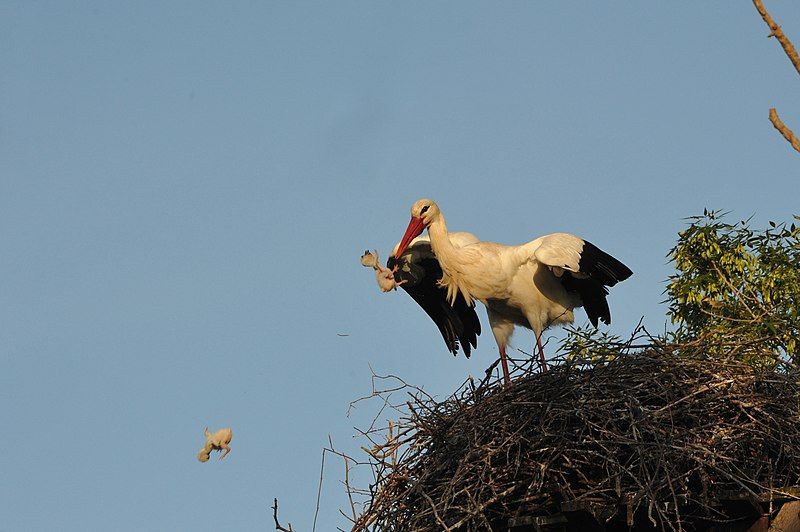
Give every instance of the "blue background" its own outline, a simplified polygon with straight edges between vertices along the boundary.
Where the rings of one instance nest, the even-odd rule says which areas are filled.
[[[396,374],[442,398],[470,374],[479,376],[498,354],[487,327],[471,360],[448,355],[434,325],[403,292],[383,294],[358,259],[365,248],[378,248],[383,259],[406,227],[411,203],[422,196],[438,200],[452,230],[468,230],[487,240],[516,244],[553,231],[576,232],[626,262],[636,274],[611,292],[612,332],[627,335],[641,317],[653,332],[665,328],[664,281],[673,270],[665,258],[685,220],[707,207],[732,210],[734,221],[754,214],[754,226],[790,219],[798,210],[799,158],[768,122],[768,107],[776,106],[784,121],[800,133],[799,78],[750,2],[165,2],[0,2],[0,415],[4,444],[0,459],[0,530],[269,530],[272,497],[280,498],[282,519],[301,531],[311,530],[322,451],[330,435],[337,448],[357,456],[363,440],[352,436],[376,414],[378,404],[362,404],[347,418],[348,402],[370,392],[370,371]],[[328,457],[317,530],[346,527],[342,461]],[[233,451],[224,462],[195,460],[206,427],[233,426]],[[800,2],[771,0],[767,8],[800,44]],[[530,351],[534,337],[526,330],[515,337],[517,347]],[[369,475],[355,472],[357,484],[366,485]]]

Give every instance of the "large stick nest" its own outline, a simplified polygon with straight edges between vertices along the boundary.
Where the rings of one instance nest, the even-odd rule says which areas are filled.
[[[652,347],[600,361],[570,358],[543,374],[532,369],[519,370],[511,385],[493,384],[476,386],[470,381],[448,400],[437,401],[418,390],[405,407],[406,414],[392,430],[387,442],[370,451],[375,483],[370,489],[366,508],[353,530],[484,530],[500,527],[514,516],[555,514],[570,501],[590,507],[597,521],[625,520],[619,509],[627,503],[629,526],[631,510],[654,526],[669,529],[696,529],[699,524],[730,519],[718,503],[730,489],[756,497],[790,497],[788,487],[800,485],[800,388],[797,367],[780,364],[761,370],[736,360],[705,357],[701,346],[693,350]]]

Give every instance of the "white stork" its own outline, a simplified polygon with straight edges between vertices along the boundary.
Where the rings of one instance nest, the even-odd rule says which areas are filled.
[[[452,304],[461,297],[467,305],[474,305],[474,300],[479,300],[486,306],[489,322],[499,349],[505,383],[510,381],[505,349],[516,324],[531,329],[535,334],[542,368],[547,369],[541,341],[542,332],[551,325],[574,322],[573,309],[583,305],[592,324],[597,327],[598,320],[610,325],[610,311],[606,300],[607,288],[632,276],[632,271],[618,260],[583,239],[567,233],[554,233],[517,246],[480,241],[463,245],[455,245],[448,232],[444,217],[436,202],[422,198],[411,207],[412,218],[393,256],[402,256],[413,240],[427,228],[433,253],[442,270],[441,287],[446,288],[448,301]]]

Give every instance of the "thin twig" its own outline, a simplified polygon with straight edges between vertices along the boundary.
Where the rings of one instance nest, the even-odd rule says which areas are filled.
[[[319,476],[318,491],[316,500],[316,504],[313,522],[312,527],[312,532],[315,532],[316,528],[316,525],[320,507],[321,494],[323,482],[324,473],[325,457],[325,449],[323,449],[321,459],[320,475]],[[329,437],[330,440],[330,434]]]
[[[351,459],[345,454],[337,452],[334,448],[331,436],[328,435],[330,448],[323,450],[323,454],[327,451],[340,455],[344,459],[345,475],[344,485],[348,496],[349,502],[351,508],[352,520],[351,520],[354,524],[357,520],[357,514],[354,501],[352,496],[353,492],[349,482],[350,462]]]
[[[294,532],[292,528],[291,523],[288,523],[288,528],[284,528],[280,523],[277,516],[278,508],[278,502],[276,497],[274,500],[274,505],[271,507],[273,511],[273,516],[276,530],[284,532]]]

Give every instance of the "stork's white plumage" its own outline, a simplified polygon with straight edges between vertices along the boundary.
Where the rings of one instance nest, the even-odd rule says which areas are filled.
[[[443,272],[440,284],[445,287],[451,304],[460,295],[469,305],[475,300],[481,301],[486,307],[490,325],[499,349],[505,381],[510,381],[505,349],[516,324],[534,330],[543,370],[547,367],[541,343],[542,332],[551,325],[574,322],[573,309],[583,305],[591,321],[596,327],[599,320],[609,325],[610,313],[606,299],[608,287],[628,278],[633,273],[625,265],[585,240],[567,233],[557,233],[541,237],[522,245],[512,246],[480,241],[463,245],[454,245],[448,232],[444,217],[436,203],[428,199],[416,201],[411,210],[412,218],[402,239],[395,251],[395,256],[402,254],[412,241],[427,227],[432,250]]]

